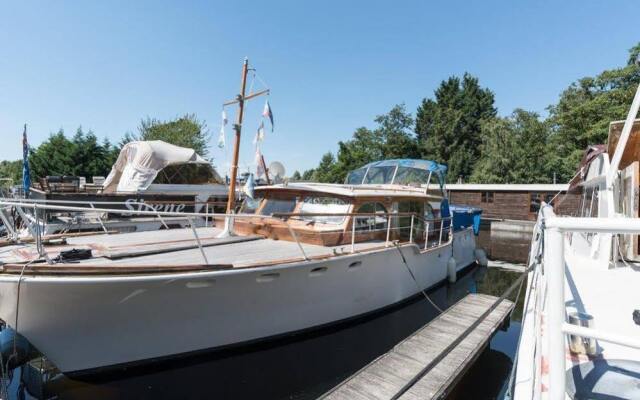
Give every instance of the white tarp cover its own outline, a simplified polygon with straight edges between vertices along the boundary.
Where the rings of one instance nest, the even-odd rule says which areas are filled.
[[[190,163],[205,164],[210,164],[192,149],[177,146],[161,141],[141,141],[129,142],[124,146],[103,185],[103,193],[145,191],[152,183],[160,170],[170,165]]]

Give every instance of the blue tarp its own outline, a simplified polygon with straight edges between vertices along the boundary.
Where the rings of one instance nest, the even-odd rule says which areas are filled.
[[[449,208],[452,214],[453,225],[454,231],[464,230],[472,225],[475,236],[479,234],[482,209],[474,207],[461,205],[450,205]]]

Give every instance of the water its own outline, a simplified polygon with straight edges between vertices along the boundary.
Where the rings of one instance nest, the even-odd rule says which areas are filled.
[[[159,364],[80,379],[72,379],[54,372],[43,382],[39,373],[25,368],[15,372],[10,389],[13,398],[64,399],[157,399],[170,398],[193,399],[315,399],[408,336],[436,316],[438,312],[424,298],[420,297],[392,309],[340,326],[325,329],[265,344],[256,345],[238,350],[221,352],[174,360]],[[473,367],[465,375],[449,398],[461,398],[487,399],[503,398],[520,329],[521,301],[514,313],[514,318],[506,332],[499,331]],[[443,309],[471,292],[485,293],[499,296],[517,277],[519,273],[491,268],[474,267],[467,270],[455,285],[444,284],[430,291],[429,296]],[[176,325],[176,340],[180,340],[180,327]]]

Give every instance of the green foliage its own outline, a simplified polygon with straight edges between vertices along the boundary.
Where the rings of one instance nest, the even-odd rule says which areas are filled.
[[[94,176],[107,176],[119,152],[119,148],[114,147],[106,138],[101,144],[92,131],[84,132],[80,126],[71,140],[66,137],[62,129],[55,134],[50,135],[49,139],[35,149],[31,149],[29,158],[32,177],[37,178],[49,175],[68,175],[83,176],[87,178]]]
[[[585,77],[570,85],[561,95],[558,104],[549,107],[549,122],[553,133],[550,145],[555,157],[549,160],[549,167],[556,170],[561,181],[568,181],[574,174],[585,148],[591,144],[606,143],[610,121],[625,119],[636,89],[640,81],[640,67],[632,63],[640,53],[640,43],[630,50],[627,64],[623,67],[605,71],[595,77]]]
[[[0,162],[0,178],[8,178],[12,180],[12,185],[18,185],[22,180],[22,160],[10,161],[4,160]]]
[[[411,130],[414,122],[410,114],[406,112],[405,106],[401,104],[395,106],[386,114],[377,116],[374,121],[378,124],[373,130],[363,127],[356,129],[351,140],[338,142],[339,147],[336,158],[330,152],[323,156],[319,166],[315,170],[311,178],[320,182],[343,183],[348,172],[368,163],[376,160],[398,158],[416,158],[419,154],[415,137]]]
[[[313,174],[314,176],[315,169],[311,169],[304,171],[304,173],[302,175],[302,181],[311,181],[313,178]]]
[[[135,140],[161,140],[175,145],[194,149],[199,154],[205,158],[208,154],[208,150],[207,145],[211,138],[204,121],[199,121],[194,114],[185,114],[185,115],[170,121],[161,121],[149,118],[142,120],[138,128],[139,133]],[[128,141],[134,138],[133,135],[127,134],[123,140]]]
[[[302,180],[302,176],[298,170],[296,170],[292,175],[290,178],[290,181],[298,181]]]
[[[424,99],[417,110],[415,130],[417,135],[421,154],[423,158],[435,160],[448,165],[448,180],[455,181],[460,176],[465,178],[471,175],[476,161],[480,155],[480,146],[482,142],[481,128],[484,123],[496,117],[497,111],[494,105],[494,95],[489,89],[481,88],[478,79],[466,73],[462,79],[453,76],[442,82],[435,92],[435,99]]]
[[[471,182],[484,183],[547,183],[552,181],[552,177],[546,169],[546,163],[549,132],[548,126],[545,122],[540,120],[537,114],[518,109],[508,118],[495,118],[484,122],[481,128],[482,132],[483,142],[480,147],[481,155],[470,178]]]

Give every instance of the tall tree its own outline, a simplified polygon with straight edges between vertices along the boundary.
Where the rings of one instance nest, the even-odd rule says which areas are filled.
[[[542,183],[551,182],[552,174],[547,169],[547,151],[549,132],[548,124],[540,119],[538,114],[518,109],[508,118],[496,118],[483,122],[482,131],[483,142],[480,149],[481,155],[470,178],[471,182],[486,183]]]
[[[4,160],[0,162],[0,178],[8,179],[12,179],[12,184],[20,184],[22,177],[22,160],[18,160],[12,161]]]
[[[626,65],[622,67],[604,71],[595,77],[585,77],[571,84],[561,95],[558,103],[549,107],[549,121],[553,130],[553,134],[550,145],[550,150],[554,156],[548,163],[548,167],[557,173],[561,181],[567,181],[574,175],[585,148],[591,144],[605,143],[608,135],[608,126],[611,121],[625,118],[637,87],[640,82],[640,68],[635,62],[640,52],[640,43],[630,49]]]
[[[348,172],[373,161],[396,158],[416,158],[419,153],[412,129],[414,122],[410,114],[406,112],[404,104],[400,104],[393,107],[388,113],[377,116],[374,121],[378,124],[376,128],[372,130],[364,127],[357,128],[351,140],[338,142],[338,148],[336,164],[332,170],[331,181],[337,183],[343,183]]]
[[[312,180],[319,182],[323,182],[327,183],[334,182],[336,181],[335,173],[336,174],[335,158],[331,152],[326,152],[323,156],[318,166],[313,173]]]
[[[208,143],[210,142],[211,136],[204,121],[198,120],[195,114],[185,114],[184,116],[168,121],[163,121],[149,118],[142,120],[138,128],[139,134],[134,138],[137,140],[161,140],[175,145],[194,149],[199,154],[205,158],[208,154]],[[132,138],[125,136],[125,140],[129,140]]]
[[[431,159],[448,165],[448,176],[450,181],[456,181],[460,175],[464,178],[469,177],[480,154],[480,146],[482,142],[481,128],[483,123],[495,117],[497,113],[494,103],[494,94],[489,89],[480,87],[478,79],[466,73],[461,79],[454,76],[442,82],[435,92],[435,99],[423,99],[422,104],[417,109],[415,130],[419,141],[420,152],[423,158]]]

